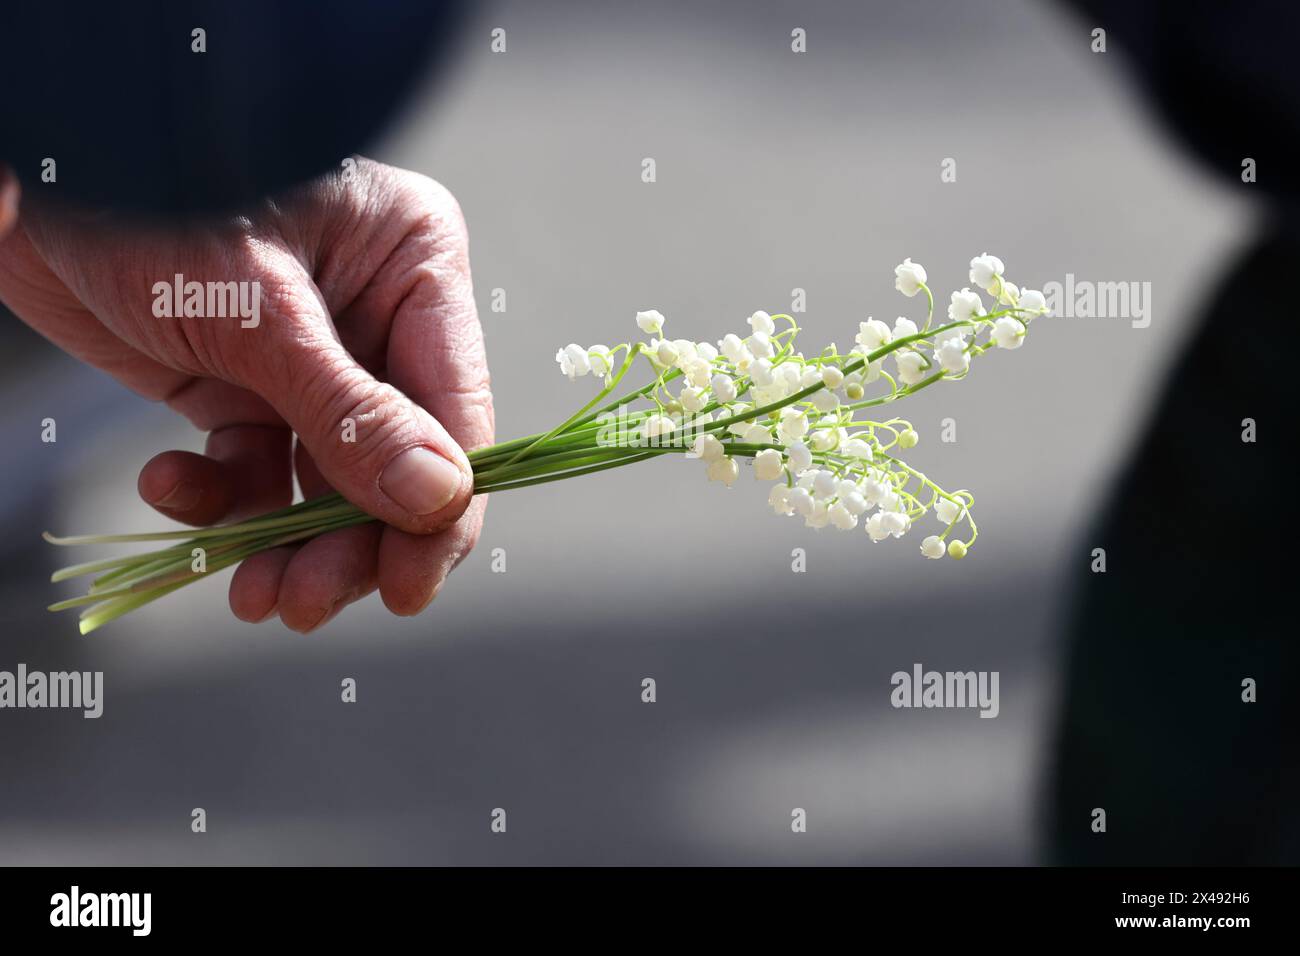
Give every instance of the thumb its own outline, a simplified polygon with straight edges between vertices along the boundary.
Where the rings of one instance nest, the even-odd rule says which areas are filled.
[[[266,399],[294,430],[326,480],[349,501],[388,524],[412,533],[430,533],[451,524],[465,510],[473,493],[473,473],[462,450],[433,416],[391,385],[378,381],[355,361],[334,334],[332,323],[323,315],[307,322],[277,316],[263,326],[269,340],[256,345],[243,383]]]

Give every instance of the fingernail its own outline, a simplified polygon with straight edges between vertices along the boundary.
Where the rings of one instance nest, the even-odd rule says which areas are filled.
[[[341,601],[335,601],[321,613],[321,615],[311,624],[300,631],[304,635],[312,632],[319,628],[328,620],[329,620],[340,606]]]
[[[189,510],[197,506],[202,496],[201,487],[182,481],[173,486],[167,493],[160,498],[150,502],[153,506],[175,510]]]
[[[451,462],[427,448],[418,446],[402,452],[386,466],[379,481],[385,493],[413,515],[427,515],[439,511],[450,503],[459,491],[462,480],[461,471]]]

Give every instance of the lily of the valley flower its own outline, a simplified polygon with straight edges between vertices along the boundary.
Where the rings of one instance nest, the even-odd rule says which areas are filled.
[[[927,275],[925,270],[921,265],[914,263],[909,258],[895,268],[895,281],[896,289],[906,296],[911,297],[915,296],[927,280]]]
[[[981,255],[971,259],[969,277],[971,282],[991,294],[997,295],[1001,282],[1001,278],[1005,269],[1003,262],[998,257],[985,254]]]
[[[968,376],[976,358],[994,349],[1019,349],[1030,323],[1048,310],[1042,293],[1011,283],[999,258],[983,253],[970,261],[970,283],[995,297],[989,312],[970,286],[950,295],[948,322],[936,325],[926,269],[907,258],[895,270],[895,287],[908,298],[926,292],[927,314],[920,320],[900,316],[891,326],[871,318],[858,323],[852,350],[843,353],[833,344],[807,355],[796,347],[798,327],[792,317],[759,311],[748,316],[746,334],[728,333],[716,343],[664,338],[665,316],[654,309],[636,313],[636,325],[649,341],[585,347],[572,342],[554,354],[561,373],[571,381],[592,374],[605,388],[553,430],[469,451],[475,493],[497,492],[586,475],[665,455],[700,459],[708,480],[734,486],[741,458],[752,459],[755,479],[775,482],[767,500],[776,515],[799,516],[810,528],[862,529],[873,542],[902,537],[923,514],[934,513],[943,531],[925,537],[920,546],[926,559],[966,557],[977,537],[970,492],[945,490],[899,457],[920,441],[910,422],[889,415],[886,407],[934,384]],[[323,533],[376,520],[334,493],[241,523],[214,528],[161,533],[179,543],[154,552],[75,565],[56,573],[56,580],[96,573],[89,593],[51,606],[55,609],[86,606],[80,628],[86,633],[156,598],[268,548],[300,543]],[[647,383],[619,388],[625,377],[648,364],[653,377]],[[207,552],[206,570],[192,570],[192,551],[201,545]],[[51,540],[59,544],[103,543],[103,536]],[[157,534],[110,536],[111,540],[160,540]]]

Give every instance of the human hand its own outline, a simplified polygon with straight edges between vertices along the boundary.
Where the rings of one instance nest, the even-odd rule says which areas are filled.
[[[235,520],[288,505],[295,471],[306,498],[335,490],[381,521],[325,534],[303,545],[269,550],[243,561],[230,584],[230,608],[244,621],[261,621],[277,613],[292,630],[310,631],[377,587],[390,611],[408,616],[422,610],[479,537],[485,501],[472,498],[472,472],[461,448],[477,448],[493,441],[493,415],[486,360],[472,292],[464,219],[448,190],[421,175],[358,159],[351,176],[328,175],[248,214],[216,223],[161,228],[122,223],[115,216],[36,207],[28,200],[7,238],[0,220],[0,298],[15,314],[65,351],[105,371],[142,396],[164,402],[208,433],[205,455],[169,450],[148,461],[138,477],[141,497],[166,516],[195,526]],[[242,283],[253,317],[157,317],[156,306],[179,274],[185,283]]]

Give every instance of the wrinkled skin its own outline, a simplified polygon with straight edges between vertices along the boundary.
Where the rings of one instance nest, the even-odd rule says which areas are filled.
[[[62,350],[105,371],[145,398],[164,402],[207,434],[205,454],[165,451],[144,465],[137,484],[143,499],[169,518],[194,525],[233,521],[291,503],[294,473],[306,498],[336,490],[383,522],[328,533],[302,545],[271,550],[242,562],[230,583],[230,608],[243,621],[262,621],[278,613],[285,625],[303,633],[321,626],[346,605],[378,589],[391,612],[409,616],[425,608],[480,534],[485,500],[471,499],[472,477],[463,452],[493,441],[493,413],[482,336],[473,299],[464,220],[451,193],[426,177],[362,160],[351,177],[331,174],[245,216],[200,226],[146,228],[117,222],[112,215],[51,209],[20,199],[14,178],[0,170],[0,301]],[[243,329],[238,318],[156,318],[153,285],[179,273],[188,281],[259,281],[261,325]],[[379,475],[396,455],[416,445],[434,450],[460,469],[460,486],[449,504],[429,515],[412,514],[386,494]],[[356,421],[355,442],[344,441],[342,421]]]

